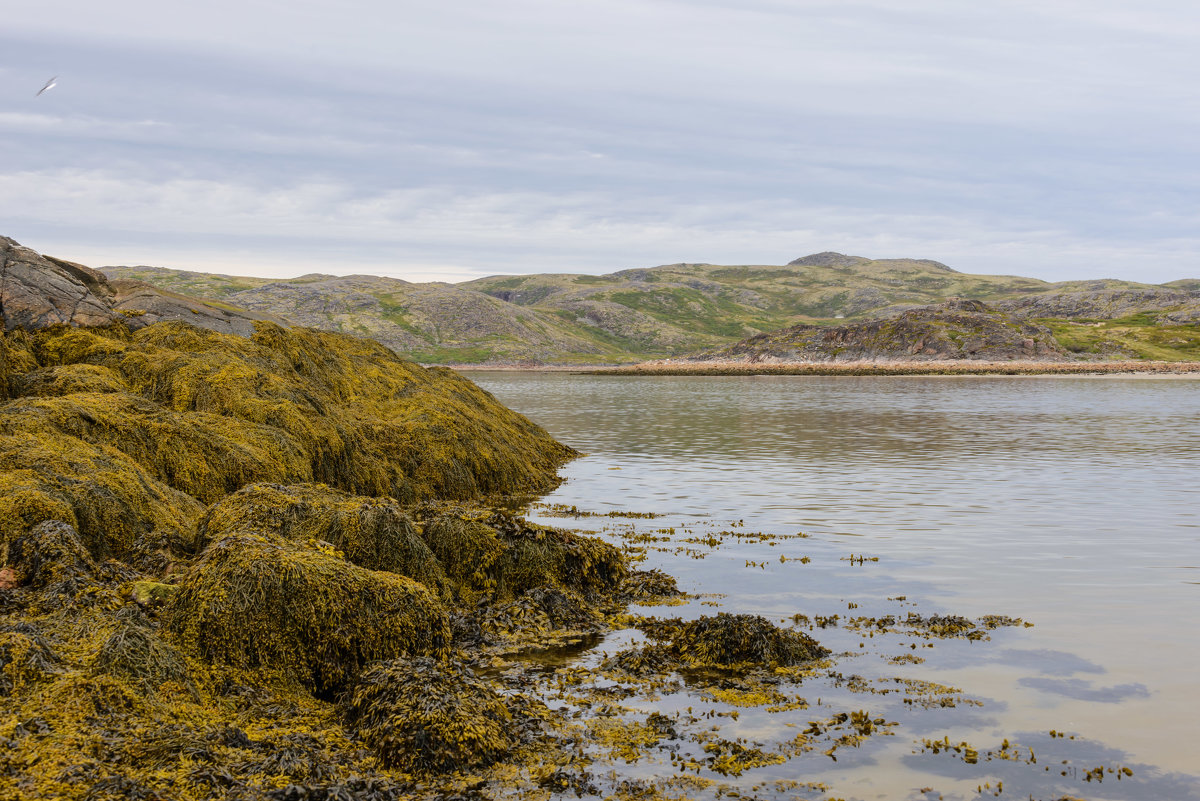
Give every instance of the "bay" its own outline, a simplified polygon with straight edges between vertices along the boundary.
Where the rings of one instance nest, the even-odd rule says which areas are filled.
[[[897,638],[864,638],[843,628],[816,629],[812,634],[839,653],[839,671],[881,685],[908,677],[952,686],[982,704],[915,712],[880,692],[852,698],[837,680],[810,689],[827,704],[869,704],[901,719],[894,736],[848,757],[755,769],[759,777],[826,782],[834,795],[861,798],[926,798],[919,791],[933,786],[947,797],[977,798],[976,787],[1002,780],[1008,797],[1200,798],[1200,760],[1195,742],[1200,709],[1196,664],[1200,664],[1200,525],[1197,485],[1200,461],[1200,382],[1185,379],[1016,377],[634,377],[474,371],[469,378],[586,455],[563,468],[564,484],[543,500],[601,514],[626,510],[662,514],[643,529],[720,529],[808,535],[778,542],[732,541],[700,560],[664,547],[648,554],[648,564],[676,575],[683,590],[720,597],[671,612],[686,617],[725,611],[772,617],[906,614],[1009,615],[1036,625],[997,629],[987,642],[921,643],[919,664],[896,664]],[[944,737],[989,748],[1005,739],[1026,743],[1047,757],[1038,764],[971,766],[928,753],[920,741]],[[740,733],[766,740],[815,716],[811,710],[788,715],[742,715]],[[1129,766],[1135,774],[1121,781],[1086,782],[1082,766]],[[534,507],[530,517],[548,524],[568,524]]]

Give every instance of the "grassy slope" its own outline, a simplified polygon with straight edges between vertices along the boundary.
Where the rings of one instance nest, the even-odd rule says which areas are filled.
[[[1114,280],[1049,283],[1032,278],[962,274],[936,262],[906,259],[873,260],[841,257],[783,266],[678,264],[601,275],[550,274],[490,277],[460,284],[413,284],[393,279],[359,277],[360,285],[350,286],[349,280],[312,275],[286,282],[138,268],[111,268],[108,274],[141,279],[175,291],[219,298],[262,311],[270,311],[306,325],[372,336],[424,362],[536,361],[579,364],[617,362],[678,355],[717,346],[798,323],[830,324],[839,319],[863,319],[956,296],[994,302],[1059,294],[1116,290],[1158,290],[1162,287]],[[360,291],[373,298],[375,304],[315,314],[278,290],[285,283],[318,290],[327,302]],[[1160,337],[1152,344],[1147,333],[1140,353],[1175,353],[1178,347],[1169,343],[1187,336]],[[1200,282],[1182,279],[1164,287],[1188,291]],[[1070,338],[1084,336],[1065,323],[1052,329]]]
[[[1147,313],[1133,315],[1113,320],[1066,320],[1044,319],[1037,321],[1048,326],[1060,344],[1070,352],[1094,357],[1127,358],[1166,361],[1200,361],[1200,325],[1159,323],[1156,315]]]

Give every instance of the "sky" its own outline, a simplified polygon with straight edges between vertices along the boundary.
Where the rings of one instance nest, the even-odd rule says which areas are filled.
[[[1013,274],[1056,280],[1111,277],[1155,283],[1200,276],[1200,5],[1190,0],[992,0],[986,3],[957,0],[505,0],[207,0],[204,4],[138,0],[5,0],[0,25],[0,233],[47,254],[95,266],[140,264],[260,276],[367,273],[421,281],[539,272],[597,273],[669,263],[778,264],[825,249],[875,258],[933,258],[963,272]],[[52,75],[59,84],[34,97]]]

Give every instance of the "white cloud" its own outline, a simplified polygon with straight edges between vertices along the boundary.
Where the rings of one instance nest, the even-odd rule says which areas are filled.
[[[938,259],[964,272],[1008,273],[1057,278],[1121,275],[1147,281],[1166,281],[1196,273],[1193,256],[1200,237],[1144,242],[1078,236],[1067,230],[1020,220],[993,221],[964,214],[873,212],[822,203],[819,198],[726,202],[714,197],[685,203],[665,197],[630,199],[608,193],[465,193],[446,187],[359,194],[351,186],[332,183],[299,183],[285,187],[186,179],[157,183],[100,173],[59,172],[0,175],[0,197],[27,199],[20,207],[3,208],[5,218],[37,235],[16,237],[33,248],[94,265],[135,263],[281,277],[316,271],[340,274],[368,272],[416,280],[458,280],[495,273],[552,271],[597,272],[681,261],[780,264],[810,252],[832,249],[878,258],[897,256]],[[89,228],[64,237],[38,221],[87,215]],[[94,229],[108,230],[118,246],[97,248],[88,237]],[[171,231],[171,242],[161,242],[161,231]]]
[[[10,61],[0,73],[0,172],[2,233],[113,250],[144,243],[156,262],[171,262],[171,246],[193,258],[223,259],[228,252],[257,263],[335,260],[362,270],[410,266],[458,271],[603,270],[680,260],[779,261],[822,248],[937,258],[967,270],[1001,270],[1049,277],[1106,274],[1160,281],[1197,273],[1190,255],[1200,206],[1195,195],[1200,91],[1192,82],[1200,9],[1181,2],[1003,0],[997,3],[782,0],[601,0],[426,4],[295,0],[286,15],[256,0],[216,0],[202,9],[131,0],[81,7],[72,0],[9,0],[0,44]],[[35,99],[25,87],[62,72],[56,92]]]

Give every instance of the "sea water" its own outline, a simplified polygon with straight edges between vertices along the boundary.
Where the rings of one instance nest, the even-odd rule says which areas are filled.
[[[820,755],[746,773],[749,782],[792,777],[827,783],[832,795],[852,798],[969,798],[987,796],[1003,780],[1003,797],[1200,799],[1200,381],[1118,377],[641,377],[475,371],[470,378],[586,455],[563,467],[564,483],[543,501],[601,514],[625,510],[662,515],[642,527],[698,531],[719,529],[808,535],[773,543],[729,541],[700,559],[678,548],[651,548],[646,565],[672,573],[687,592],[707,594],[708,603],[646,612],[691,617],[723,611],[771,617],[932,614],[1013,616],[1035,625],[996,629],[987,641],[948,640],[919,644],[920,663],[893,662],[908,640],[864,637],[835,626],[810,633],[836,652],[839,677],[814,680],[800,690],[829,709],[865,707],[900,723],[892,732],[834,760]],[[921,747],[922,740],[945,738],[994,751],[1004,738],[1033,749],[1039,758],[968,765]],[[943,709],[915,709],[879,689],[900,677],[952,686],[974,702]],[[736,734],[768,743],[823,713],[812,709],[772,715],[752,711],[739,716]],[[1130,767],[1133,777],[1085,782],[1084,770],[1097,765]],[[531,519],[553,525],[576,525],[532,508]],[[846,690],[846,676],[857,677],[875,690]]]

